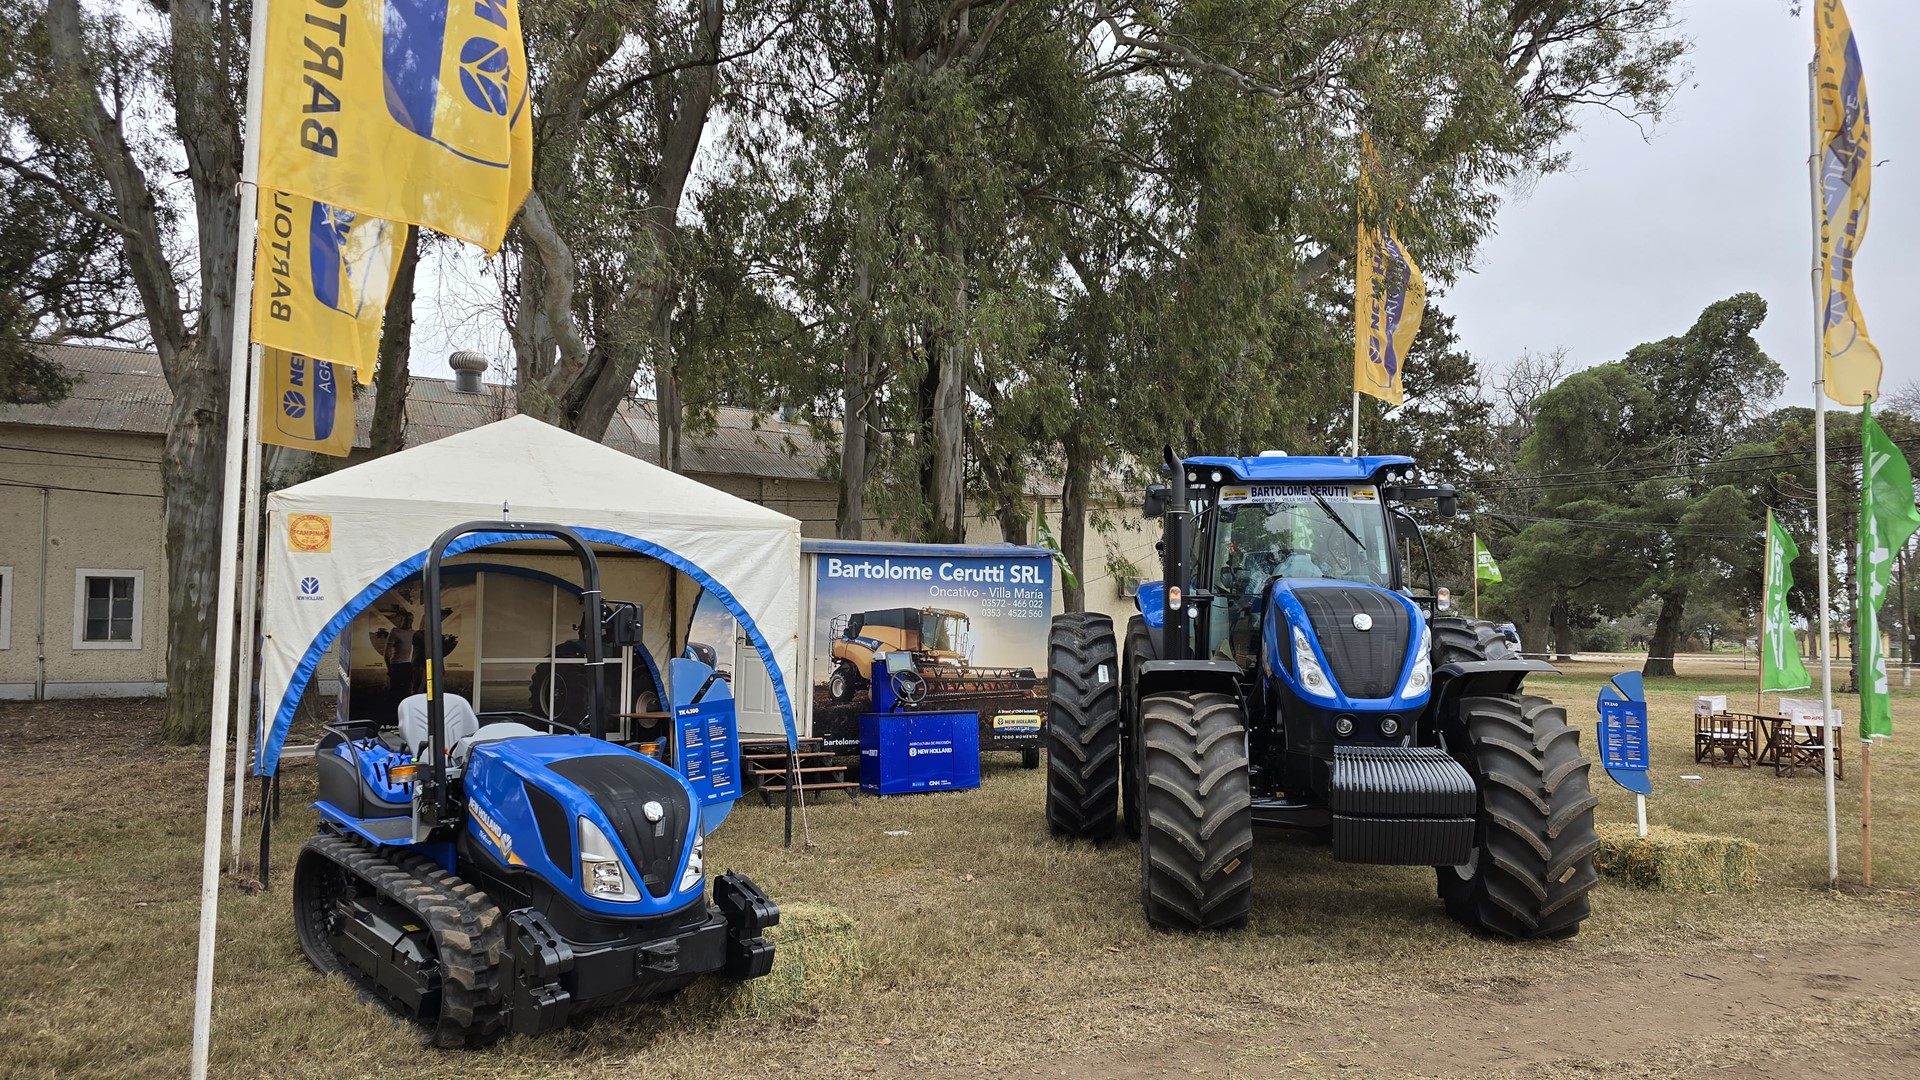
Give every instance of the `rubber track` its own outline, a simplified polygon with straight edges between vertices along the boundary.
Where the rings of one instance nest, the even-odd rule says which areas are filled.
[[[1437,667],[1452,663],[1507,659],[1512,655],[1508,642],[1498,634],[1491,623],[1457,616],[1435,617],[1431,622],[1432,644],[1432,663]]]
[[[429,1044],[449,1048],[486,1046],[505,1032],[506,1020],[499,981],[505,948],[504,917],[485,892],[427,860],[411,856],[392,862],[363,842],[332,835],[312,837],[302,849],[301,860],[311,856],[329,861],[374,889],[379,894],[412,912],[432,933],[441,972],[441,1012],[437,1021],[429,1026]],[[348,974],[364,990],[371,989],[371,980],[336,957],[334,969]]]
[[[1251,900],[1253,831],[1245,718],[1237,700],[1230,695],[1169,693],[1147,696],[1139,705],[1145,823],[1142,838],[1142,895],[1147,921],[1157,929],[1183,931],[1235,929],[1247,924]]]
[[[1048,784],[1046,814],[1050,833],[1054,837],[1099,842],[1110,840],[1115,832],[1120,776],[1119,674],[1112,623],[1108,616],[1091,613],[1069,613],[1053,618],[1049,635],[1048,746]]]
[[[1579,731],[1568,724],[1562,708],[1538,697],[1492,695],[1462,698],[1460,706],[1472,752],[1467,765],[1480,785],[1481,811],[1476,836],[1480,856],[1473,878],[1463,880],[1453,867],[1437,868],[1442,897],[1451,916],[1476,931],[1512,938],[1565,938],[1573,936],[1590,912],[1589,893],[1597,878],[1592,862],[1600,844],[1592,820],[1598,800],[1589,787],[1590,761],[1580,753]]]

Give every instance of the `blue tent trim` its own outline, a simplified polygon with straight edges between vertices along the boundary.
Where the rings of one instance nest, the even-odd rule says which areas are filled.
[[[353,620],[393,587],[420,573],[427,558],[424,550],[388,570],[349,601],[322,627],[296,666],[277,709],[255,765],[254,775],[274,775],[297,706],[321,661]],[[695,563],[655,543],[611,530],[581,527],[574,530],[587,541],[617,547],[651,557],[684,573],[718,598],[748,636],[766,667],[781,713],[789,748],[797,745],[797,727],[790,694],[764,634],[731,592]],[[526,541],[525,535],[509,533],[471,533],[455,539],[446,550],[448,557],[489,545]]]

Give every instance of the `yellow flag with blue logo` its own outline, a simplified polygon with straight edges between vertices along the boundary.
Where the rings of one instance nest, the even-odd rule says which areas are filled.
[[[1866,234],[1869,215],[1871,172],[1871,127],[1864,76],[1856,39],[1841,0],[1819,0],[1814,20],[1816,43],[1816,96],[1821,209],[1825,392],[1833,401],[1856,407],[1877,396],[1883,363],[1870,337],[1855,293],[1854,261]]]
[[[340,365],[345,379],[371,383],[376,365],[381,326],[388,296],[398,268],[406,227],[280,191],[262,190],[259,202],[259,225],[251,338],[263,346],[328,360]]]
[[[269,8],[263,81],[259,183],[262,189],[292,192],[355,214],[430,228],[495,251],[530,189],[532,146],[528,66],[516,0],[276,0]]]
[[[271,348],[262,348],[259,410],[260,440],[264,443],[341,457],[350,455],[355,429],[354,393],[351,376],[346,368],[297,353]]]
[[[1353,389],[1396,405],[1404,404],[1404,377],[1407,358],[1423,318],[1426,295],[1423,276],[1395,235],[1360,223],[1355,302],[1356,330]]]

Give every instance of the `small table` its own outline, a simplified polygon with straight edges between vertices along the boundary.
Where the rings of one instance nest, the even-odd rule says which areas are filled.
[[[1776,775],[1794,776],[1803,769],[1818,773],[1824,770],[1824,740],[1839,732],[1839,725],[1803,722],[1800,718],[1783,716],[1760,716],[1756,718],[1765,732],[1757,761],[1761,765],[1772,765]],[[1833,738],[1833,757],[1836,779],[1844,779],[1844,767],[1840,739]]]

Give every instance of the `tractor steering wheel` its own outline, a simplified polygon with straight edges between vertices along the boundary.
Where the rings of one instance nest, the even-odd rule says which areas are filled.
[[[916,671],[908,669],[892,673],[893,686],[897,700],[909,704],[916,705],[924,701],[927,695],[928,687],[925,678]]]

